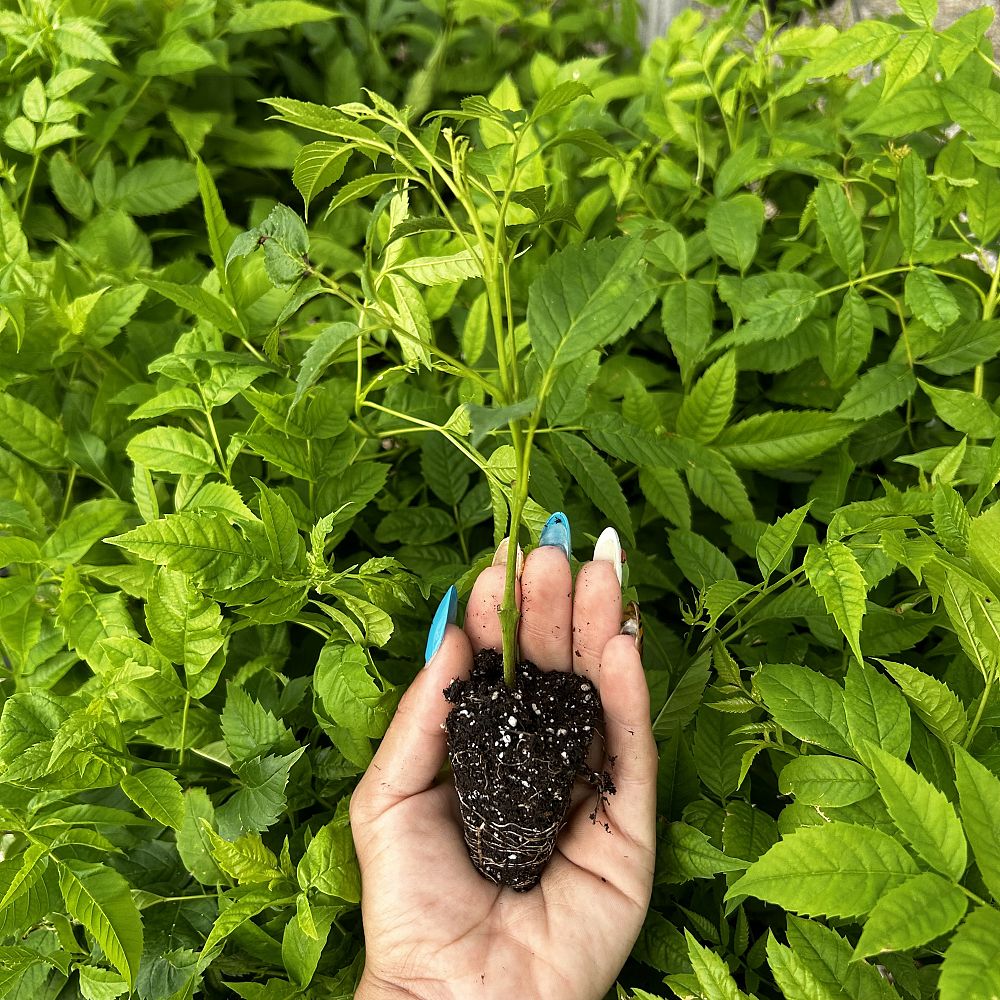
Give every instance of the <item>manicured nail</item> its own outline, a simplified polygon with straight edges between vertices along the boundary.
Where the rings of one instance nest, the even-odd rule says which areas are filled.
[[[505,566],[508,558],[509,541],[509,537],[505,537],[498,546],[492,561],[492,566]],[[519,544],[517,547],[517,556],[516,575],[520,577],[523,565],[523,552]]]
[[[442,599],[435,613],[429,630],[425,652],[425,663],[429,662],[438,651],[443,641],[447,625],[456,623],[457,616],[457,591],[456,586],[452,585]]]
[[[598,538],[595,546],[593,560],[598,561],[604,560],[611,562],[620,585],[622,581],[622,570],[623,554],[618,533],[611,527],[607,527]]]
[[[636,650],[641,653],[643,642],[643,632],[638,602],[630,601],[623,608],[621,629],[619,634],[633,636]]]
[[[539,546],[552,546],[561,548],[569,560],[571,556],[571,532],[567,516],[561,511],[553,514],[546,522],[542,529],[539,541]]]

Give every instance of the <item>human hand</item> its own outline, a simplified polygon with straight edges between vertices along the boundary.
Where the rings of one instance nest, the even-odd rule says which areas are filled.
[[[558,515],[549,521],[542,544],[526,557],[518,591],[520,655],[543,669],[571,670],[587,676],[599,690],[605,714],[604,752],[617,790],[593,823],[596,792],[581,781],[551,860],[536,888],[523,894],[489,882],[472,867],[464,841],[452,781],[436,782],[447,749],[443,724],[450,708],[442,692],[454,678],[468,676],[475,651],[502,645],[497,609],[502,600],[507,547],[501,545],[493,565],[478,576],[467,606],[463,629],[447,623],[439,646],[406,693],[372,763],[351,799],[351,822],[363,880],[362,911],[366,941],[366,965],[356,1000],[406,996],[432,1000],[553,997],[562,1000],[600,1000],[614,982],[641,928],[651,893],[655,848],[655,794],[657,755],[650,724],[649,696],[635,639],[621,633],[620,545],[613,531],[603,534],[592,561],[580,568],[574,589],[568,557],[569,529]]]

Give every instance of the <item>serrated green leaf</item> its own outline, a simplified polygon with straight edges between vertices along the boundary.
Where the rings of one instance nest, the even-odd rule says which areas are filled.
[[[150,428],[138,434],[128,442],[127,452],[132,461],[149,469],[178,474],[203,475],[218,471],[211,444],[189,431],[180,428],[163,426]]]
[[[0,439],[16,452],[32,462],[47,468],[62,468],[66,463],[65,456],[67,448],[66,438],[61,427],[32,404],[5,391],[0,393]]]
[[[953,807],[946,797],[928,781],[902,761],[869,743],[868,754],[882,796],[897,827],[922,858],[933,868],[956,882],[963,876],[966,865],[966,844],[961,825]]]
[[[911,397],[916,390],[918,384],[911,367],[894,361],[870,368],[847,392],[836,413],[838,417],[853,421],[869,420],[895,409]]]
[[[248,538],[222,516],[204,512],[192,513],[180,512],[106,540],[141,558],[175,571],[190,574],[193,580],[204,586],[221,589],[234,588],[258,578],[264,570],[265,561]]]
[[[194,165],[183,160],[165,158],[145,160],[127,172],[119,179],[116,191],[116,200],[129,215],[138,216],[161,214],[176,210],[198,196],[198,181]]]
[[[844,756],[853,756],[847,723],[843,690],[832,680],[806,667],[789,664],[765,664],[755,674],[754,683],[775,721],[804,742],[815,744]]]
[[[881,664],[897,683],[913,709],[924,723],[946,744],[961,739],[966,729],[966,712],[959,699],[949,687],[941,681],[907,664],[881,660]]]
[[[876,785],[866,768],[855,762],[838,757],[823,755],[811,755],[796,757],[782,768],[779,777],[779,790],[784,794],[794,795],[798,801],[810,805],[835,808],[862,801],[876,792]]]
[[[349,826],[336,820],[320,828],[310,841],[296,871],[298,882],[303,891],[313,889],[348,902],[359,902],[361,887],[360,875]]]
[[[858,273],[864,258],[864,247],[860,223],[843,188],[839,185],[825,180],[817,188],[815,198],[817,220],[831,256],[838,267],[850,278]]]
[[[720,433],[713,444],[716,449],[738,467],[767,470],[791,467],[813,459],[827,451],[851,433],[850,426],[839,423],[829,414],[817,411],[787,411],[778,410],[751,417],[731,425]]]
[[[578,247],[569,247],[552,256],[529,290],[527,323],[536,357],[543,370],[554,372],[595,348],[618,340],[646,314],[653,302],[654,294],[651,282],[640,265],[643,247],[639,241],[620,239],[597,241]]]
[[[800,829],[785,837],[750,867],[729,891],[728,897],[750,895],[798,913],[836,917],[861,916],[869,912],[882,897],[917,873],[914,862],[893,838],[876,830],[834,821],[821,827]]]
[[[755,556],[764,581],[768,580],[771,575],[783,562],[786,556],[791,550],[808,514],[811,503],[782,516],[772,525],[768,525],[762,533],[756,544]]]
[[[910,713],[908,705],[897,687],[864,662],[851,660],[845,681],[845,709],[852,744],[863,762],[869,764],[866,743],[871,743],[897,758],[905,760],[910,744]]]
[[[704,443],[711,442],[723,429],[728,421],[735,396],[737,371],[735,353],[730,350],[709,367],[685,397],[678,414],[677,429],[679,434]]]
[[[965,1000],[973,996],[990,997],[1000,996],[1000,966],[996,961],[996,942],[1000,937],[1000,913],[988,906],[978,906],[969,915],[956,932],[945,952],[938,983],[940,1000]]]
[[[629,508],[617,478],[604,460],[586,441],[574,435],[560,435],[556,441],[557,452],[572,479],[579,483],[600,509],[630,542],[635,543]]]
[[[916,267],[908,273],[904,283],[904,293],[905,301],[915,317],[921,320],[934,330],[943,331],[958,319],[960,315],[959,307],[951,292],[934,272],[925,267]]]
[[[1000,779],[965,750],[956,745],[955,752],[956,783],[964,827],[979,869],[985,883],[996,898],[1000,897]]]
[[[829,540],[821,545],[812,545],[807,550],[803,565],[808,579],[815,592],[821,597],[828,612],[832,614],[856,658],[860,661],[860,630],[866,607],[867,587],[863,573],[852,551],[840,541]]]
[[[740,194],[725,200],[715,200],[708,211],[706,218],[706,232],[713,251],[731,267],[742,272],[746,271],[755,256],[759,237],[764,225],[765,213],[763,202],[756,195]]]
[[[69,914],[87,928],[111,963],[119,972],[131,989],[135,985],[143,943],[143,929],[139,913],[129,891],[129,885],[122,876],[112,869],[102,866],[87,865],[76,860],[64,860],[59,862],[59,878],[61,891]]]
[[[685,385],[690,384],[697,366],[704,356],[712,335],[714,308],[711,295],[703,285],[696,281],[682,281],[668,287],[662,301],[662,326],[678,364]]]
[[[747,865],[744,861],[728,857],[712,845],[704,833],[689,825],[681,822],[670,823],[660,838],[658,843],[655,881],[659,884],[679,884],[698,878],[710,878],[719,873],[743,871]]]
[[[855,950],[855,956],[859,958],[891,951],[902,951],[926,944],[951,930],[965,916],[968,900],[959,887],[933,873],[922,873],[890,891],[876,903],[867,920]]]
[[[183,792],[176,779],[166,771],[160,768],[147,768],[122,778],[121,790],[137,805],[153,819],[176,830],[180,829],[185,817],[185,806]]]

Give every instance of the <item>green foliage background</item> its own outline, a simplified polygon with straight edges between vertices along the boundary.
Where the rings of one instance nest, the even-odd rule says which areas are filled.
[[[660,768],[658,868],[651,912],[619,987],[620,997],[967,998],[1000,994],[994,944],[1000,937],[1000,644],[999,369],[1000,93],[985,7],[938,32],[934,0],[901,0],[898,17],[837,32],[735,3],[710,22],[688,12],[641,58],[632,6],[508,2],[92,4],[0,5],[0,669],[0,997],[350,997],[364,957],[346,801],[418,663],[432,606],[452,581],[465,593],[518,509],[530,543],[550,510],[569,512],[579,552],[610,521],[628,545],[628,592],[642,603]]]

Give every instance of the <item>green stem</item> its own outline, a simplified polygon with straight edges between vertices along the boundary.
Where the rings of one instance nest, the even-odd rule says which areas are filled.
[[[986,684],[979,703],[976,714],[970,726],[965,739],[962,746],[966,749],[970,746],[977,732],[990,696],[995,677],[992,673],[986,680]]]

